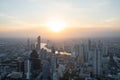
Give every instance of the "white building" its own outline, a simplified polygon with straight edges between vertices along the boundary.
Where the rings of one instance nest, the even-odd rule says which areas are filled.
[[[31,63],[29,59],[25,60],[25,64],[24,62],[25,66],[25,75],[27,80],[29,80],[30,79],[32,74],[31,71]]]

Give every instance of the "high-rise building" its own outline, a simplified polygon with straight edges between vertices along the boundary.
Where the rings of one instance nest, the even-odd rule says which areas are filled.
[[[39,59],[39,55],[38,55],[36,50],[32,50],[32,53],[31,50],[25,58],[24,64],[24,68],[25,78],[27,80],[31,80],[32,77],[32,79],[35,78],[35,75],[38,75],[37,71],[40,72],[41,70],[41,60]]]
[[[83,47],[83,52],[84,62],[88,62],[89,57],[88,52],[88,46],[84,44]]]
[[[41,62],[39,58],[39,56],[36,50],[33,50],[31,54],[30,55],[30,59],[32,63],[32,70],[34,71],[42,69],[41,68],[41,64],[40,66]]]
[[[84,57],[85,59],[86,54],[84,54],[85,50],[85,46],[82,44],[78,44],[80,45],[75,45],[73,52],[74,51],[75,52],[75,56],[78,61],[78,62],[83,63],[84,61]]]
[[[55,50],[53,46],[52,50],[51,61],[51,72],[52,80],[53,80],[53,76],[56,72],[57,63],[57,59],[55,54]]]
[[[32,73],[31,72],[31,61],[28,59],[26,59],[24,63],[25,67],[25,78],[26,80],[30,80],[31,78]]]
[[[98,75],[97,76],[101,75],[102,69],[101,71],[102,67],[101,63],[102,65],[101,60],[101,51],[100,50],[96,48],[93,52],[93,71],[94,75]]]
[[[85,48],[84,44],[80,44],[80,45],[79,49],[80,47],[79,57],[82,63],[84,63],[85,53],[84,55],[85,49]]]
[[[91,50],[92,48],[92,44],[91,40],[88,40],[88,49]]]
[[[75,57],[77,57],[78,56],[80,51],[79,46],[80,45],[75,45],[73,50],[75,53]]]
[[[17,61],[18,68],[18,72],[24,72],[24,59],[22,57],[18,57],[18,63]]]
[[[36,50],[40,50],[41,48],[41,37],[39,35],[37,39]]]
[[[42,69],[43,77],[42,75],[43,79],[44,80],[48,80],[50,77],[50,64],[48,60],[43,60],[42,63]]]
[[[108,55],[108,48],[105,46],[104,45],[102,49],[103,50],[103,54],[101,55],[106,56]]]
[[[28,39],[27,42],[27,50],[29,51],[31,48],[30,43],[30,39]]]

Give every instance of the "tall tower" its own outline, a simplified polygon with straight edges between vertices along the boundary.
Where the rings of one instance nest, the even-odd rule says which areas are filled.
[[[87,44],[83,44],[82,48],[83,46],[83,54],[84,62],[88,62],[88,58],[89,60],[88,55],[88,49]]]
[[[55,71],[56,67],[56,59],[55,50],[53,46],[52,51],[52,55],[51,60],[53,72]]]
[[[80,44],[79,46],[80,52],[79,53],[79,57],[81,61],[81,63],[84,63],[85,54],[84,53],[85,49],[84,51],[85,48],[83,44]]]
[[[26,80],[30,80],[31,78],[32,73],[31,72],[31,63],[29,59],[26,59],[24,63],[25,67],[25,78]]]
[[[91,47],[92,43],[91,40],[88,40],[88,49],[91,50],[92,49],[92,45]]]
[[[41,37],[39,36],[38,35],[37,40],[36,49],[39,50],[41,49]]]
[[[102,70],[101,63],[102,65],[101,60],[101,51],[99,49],[95,49],[93,55],[93,73],[98,76],[99,75],[101,75],[101,70],[102,72],[101,68]]]
[[[57,59],[55,54],[55,50],[53,46],[51,53],[52,51],[51,62],[51,71],[52,75],[51,73],[52,78],[51,76],[52,80],[54,80],[54,75],[56,72]]]
[[[27,50],[29,51],[31,49],[30,44],[30,39],[27,39]]]

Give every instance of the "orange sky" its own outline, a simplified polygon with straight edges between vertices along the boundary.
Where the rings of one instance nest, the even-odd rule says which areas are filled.
[[[102,37],[107,36],[109,37],[109,35],[112,36],[116,36],[114,35],[119,36],[119,31],[120,29],[116,28],[108,28],[104,27],[103,29],[103,27],[101,28],[91,27],[93,28],[88,28],[72,27],[68,27],[63,30],[59,32],[54,32],[49,29],[46,27],[6,27],[8,28],[2,27],[0,30],[1,34],[0,35],[2,37],[8,36],[6,37],[25,37],[30,38],[35,37],[39,35],[40,35],[45,38],[56,39],[70,38],[85,37],[92,37],[96,36],[100,37],[98,36]]]
[[[55,38],[60,39],[58,38],[77,37],[81,37],[96,36],[101,37],[108,36],[119,36],[120,32],[120,0],[75,0],[30,0],[3,0],[1,1],[0,2],[0,37],[34,37],[39,35],[50,38]],[[55,17],[57,21],[61,20],[67,24],[64,30],[59,32],[58,33],[54,32],[47,27],[46,28],[47,22],[48,22]]]

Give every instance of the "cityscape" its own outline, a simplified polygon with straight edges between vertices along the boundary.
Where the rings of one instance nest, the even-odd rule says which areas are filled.
[[[120,38],[112,39],[100,39],[102,40],[96,39],[80,39],[79,41],[75,40],[70,40],[63,42],[55,42],[57,43],[48,40],[44,40],[39,36],[33,40],[28,39],[26,40],[18,40],[20,39],[13,40],[11,39],[7,40],[1,39],[0,42],[0,69],[0,80],[119,80],[120,78]]]
[[[120,0],[0,0],[0,80],[120,80]]]

